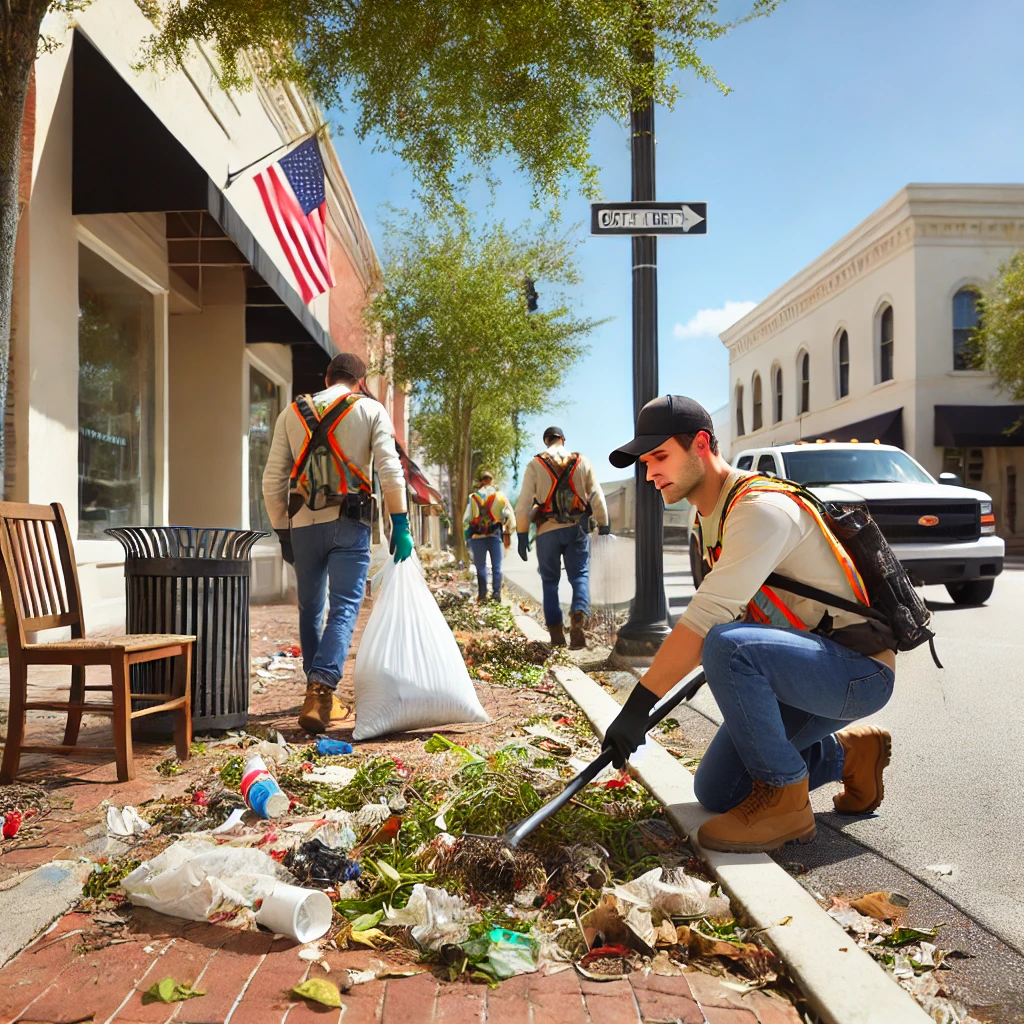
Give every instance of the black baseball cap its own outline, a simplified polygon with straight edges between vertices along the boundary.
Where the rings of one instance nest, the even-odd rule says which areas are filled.
[[[546,428],[542,436],[542,438],[546,444],[548,438],[557,436],[563,440],[565,440],[565,435],[562,429],[556,426],[551,426]]]
[[[669,438],[679,434],[695,434],[703,430],[714,438],[714,429],[711,417],[705,408],[691,398],[675,395],[665,395],[652,400],[643,407],[636,421],[636,435],[633,440],[609,454],[609,461],[617,468],[625,468],[635,463],[638,457],[657,448]]]

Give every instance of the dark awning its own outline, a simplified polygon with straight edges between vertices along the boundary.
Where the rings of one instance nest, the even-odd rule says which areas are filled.
[[[934,411],[934,442],[936,446],[953,447],[993,447],[1024,446],[1024,405],[936,405]]]
[[[220,227],[215,233],[202,226],[196,237],[196,258],[205,266],[247,266],[246,342],[315,343],[331,358],[338,351],[329,335],[251,232],[219,187],[127,82],[79,30],[74,33],[73,55],[72,213],[76,215],[114,213],[203,213]],[[177,250],[188,251],[187,229],[193,220],[187,216],[178,219],[174,227]],[[184,255],[182,266],[197,265],[192,257]],[[205,250],[197,246],[201,234]]]
[[[811,441],[821,439],[839,441],[877,441],[899,447],[904,447],[904,438],[902,420],[902,407],[895,410],[877,415],[869,418],[804,436],[801,440]]]

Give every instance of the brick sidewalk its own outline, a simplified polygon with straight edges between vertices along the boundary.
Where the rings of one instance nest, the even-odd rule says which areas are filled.
[[[128,942],[81,955],[72,951],[81,936],[58,937],[88,925],[90,916],[71,912],[0,971],[0,1024],[40,1022],[63,1024],[90,1018],[93,1024],[184,1022],[188,1024],[274,1024],[345,1020],[343,1024],[465,1024],[489,1020],[506,1024],[632,1024],[657,1021],[702,1024],[801,1024],[794,1007],[777,996],[757,992],[743,996],[722,986],[717,978],[697,972],[674,978],[636,973],[628,981],[594,982],[582,978],[571,968],[547,975],[519,976],[492,990],[480,984],[440,982],[431,974],[365,983],[344,994],[342,1014],[288,999],[287,990],[308,976],[322,975],[322,968],[298,959],[296,945],[261,932],[239,932],[170,918],[138,908],[131,913]],[[42,839],[11,851],[0,860],[0,885],[15,884],[16,876],[50,860],[70,856],[97,834],[103,800],[137,805],[152,797],[182,793],[192,780],[186,775],[164,779],[153,769],[172,750],[169,746],[137,743],[137,780],[118,785],[113,764],[27,754],[19,781],[45,782],[55,797],[68,797],[71,806],[50,813]],[[454,727],[438,730],[460,742],[493,745],[531,713],[552,708],[550,695],[476,682],[481,701],[493,721],[487,725]],[[306,739],[295,723],[304,690],[299,681],[273,681],[251,700],[250,723],[278,727],[290,742]],[[296,640],[297,612],[291,605],[252,608],[252,655],[269,654]],[[183,1003],[141,1005],[141,993],[166,975],[194,983],[209,994]],[[362,970],[386,960],[386,955],[363,951],[327,952],[331,980],[342,982],[346,968]],[[359,745],[359,751],[405,757],[422,752],[423,733],[409,733]],[[63,716],[42,716],[29,722],[34,734],[63,731]],[[349,659],[339,694],[350,696],[354,658]],[[63,676],[39,676],[38,687],[56,689]],[[370,609],[364,608],[356,628],[354,652]],[[82,730],[100,734],[110,726],[94,721]],[[348,727],[330,730],[338,738],[351,738]]]

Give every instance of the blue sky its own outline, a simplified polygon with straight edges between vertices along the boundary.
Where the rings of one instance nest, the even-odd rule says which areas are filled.
[[[733,91],[726,97],[699,82],[682,80],[683,95],[673,112],[656,112],[658,198],[708,202],[708,236],[659,239],[659,392],[690,394],[712,410],[728,401],[727,353],[716,335],[909,182],[1021,182],[1024,165],[1024,64],[1019,53],[1024,31],[1024,3],[1006,0],[788,0],[772,17],[747,24],[703,52]],[[571,296],[581,314],[612,320],[590,335],[590,351],[573,371],[560,397],[561,405],[527,425],[540,449],[539,433],[551,420],[564,426],[570,447],[588,454],[603,481],[622,476],[607,463],[607,452],[632,436],[630,240],[589,237],[589,207],[582,198],[572,196],[563,209],[567,224],[580,223],[578,257],[584,283]],[[408,207],[413,181],[398,159],[359,143],[350,132],[335,133],[335,143],[374,242],[383,249],[382,203]],[[629,199],[629,159],[626,130],[610,122],[600,124],[591,142],[606,200]],[[496,195],[495,214],[515,224],[530,216],[528,188],[508,170]],[[741,9],[738,0],[727,0],[722,10]],[[478,190],[480,211],[490,197]]]

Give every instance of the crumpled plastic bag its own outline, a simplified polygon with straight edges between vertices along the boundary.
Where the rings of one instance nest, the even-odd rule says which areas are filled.
[[[729,901],[723,896],[713,897],[711,884],[700,879],[689,876],[681,868],[674,868],[663,874],[663,868],[656,868],[628,883],[616,886],[608,890],[627,906],[623,908],[628,923],[630,904],[641,912],[656,912],[662,917],[678,917],[691,918],[731,916]]]
[[[354,676],[357,717],[352,739],[360,741],[401,731],[448,724],[485,722],[489,720],[478,698],[457,643],[423,577],[418,560],[414,556],[398,564],[388,560],[382,571],[382,584],[359,645]]]
[[[476,908],[469,905],[460,897],[451,895],[447,891],[417,883],[414,887],[406,908],[398,909],[390,908],[383,921],[384,925],[395,927],[411,927],[411,935],[421,947],[436,950],[443,944],[461,944],[469,938],[469,925],[478,922],[481,918]]]
[[[151,860],[143,863],[123,879],[122,886],[133,903],[174,917],[240,928],[255,927],[254,905],[268,896],[277,881],[294,884],[292,875],[263,851],[253,848],[219,845],[215,840],[194,837],[179,840]]]
[[[135,807],[127,805],[120,809],[114,806],[108,806],[106,813],[106,826],[108,834],[127,837],[142,834],[152,826],[141,817]]]

